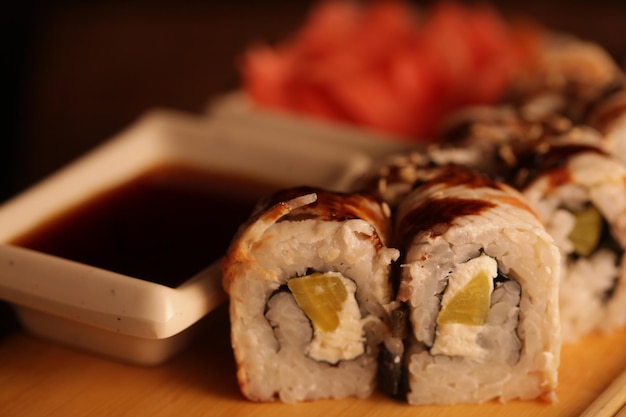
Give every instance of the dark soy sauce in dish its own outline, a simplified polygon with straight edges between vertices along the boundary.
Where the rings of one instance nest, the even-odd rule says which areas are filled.
[[[171,287],[177,287],[223,255],[237,229],[249,216],[258,198],[270,191],[270,187],[243,179],[233,178],[179,165],[156,166],[130,181],[93,197],[81,204],[64,212],[12,241],[11,244],[49,254]]]

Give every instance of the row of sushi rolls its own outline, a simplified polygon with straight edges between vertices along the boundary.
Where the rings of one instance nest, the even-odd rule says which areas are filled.
[[[261,107],[287,110],[356,124],[363,129],[379,129],[414,142],[414,149],[384,157],[346,193],[304,186],[283,190],[260,202],[251,217],[239,229],[222,261],[223,285],[229,296],[230,329],[240,390],[249,400],[295,402],[326,398],[369,397],[377,388],[410,404],[447,404],[518,400],[555,401],[561,346],[591,335],[617,331],[626,327],[626,92],[624,74],[614,58],[598,44],[532,24],[505,19],[492,8],[439,2],[426,11],[404,2],[345,3],[321,2],[294,37],[276,46],[253,45],[242,61],[244,91]],[[375,117],[386,112],[396,119],[387,126]],[[344,87],[365,95],[358,101]],[[378,109],[371,119],[363,106]],[[385,101],[401,104],[389,109]]]

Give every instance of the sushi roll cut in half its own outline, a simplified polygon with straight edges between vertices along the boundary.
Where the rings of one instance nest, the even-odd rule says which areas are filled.
[[[517,184],[529,203],[542,219],[562,252],[562,277],[560,283],[560,311],[564,341],[571,342],[590,332],[615,330],[626,325],[626,271],[624,253],[626,242],[626,169],[623,163],[596,147],[577,144],[550,146],[544,153],[531,155],[522,159],[519,170],[525,181]]]
[[[277,398],[286,403],[324,398],[368,397],[375,388],[376,382],[378,347],[387,332],[389,304],[392,300],[392,288],[389,280],[390,266],[399,256],[399,251],[386,247],[390,226],[389,209],[374,198],[364,194],[343,194],[308,188],[297,188],[278,193],[240,229],[223,261],[224,286],[230,297],[231,338],[238,369],[237,376],[242,393],[252,401],[271,401]]]
[[[556,385],[561,343],[558,310],[558,285],[560,254],[553,240],[518,191],[505,184],[493,181],[463,167],[450,166],[437,169],[437,175],[425,181],[418,182],[398,207],[396,225],[399,246],[402,252],[398,299],[408,311],[409,329],[404,357],[406,397],[410,404],[437,404],[478,403],[494,399],[505,401],[515,399],[553,399]]]

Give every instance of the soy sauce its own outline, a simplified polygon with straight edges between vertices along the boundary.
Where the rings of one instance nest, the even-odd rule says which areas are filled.
[[[238,227],[248,218],[258,198],[270,191],[270,187],[242,179],[230,178],[193,168],[177,165],[162,165],[147,171],[133,180],[94,197],[52,219],[11,242],[12,244],[171,287],[177,287],[223,255]]]

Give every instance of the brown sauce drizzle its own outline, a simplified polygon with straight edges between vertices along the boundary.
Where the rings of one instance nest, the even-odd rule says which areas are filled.
[[[442,184],[449,188],[457,186],[462,186],[469,189],[487,188],[499,190],[503,190],[504,188],[502,183],[480,174],[470,169],[460,166],[454,165],[450,165],[442,168],[440,173],[430,180],[423,181],[419,181],[414,184],[414,188],[421,188],[425,189]]]
[[[414,208],[403,217],[399,222],[398,233],[400,237],[401,247],[406,248],[410,241],[418,233],[422,231],[428,231],[433,237],[442,235],[454,223],[457,218],[472,215],[479,215],[485,211],[496,207],[496,204],[488,201],[476,199],[466,199],[454,197],[448,197],[439,199],[430,199],[422,204]]]
[[[524,188],[540,176],[550,174],[550,181],[553,186],[559,185],[569,181],[569,174],[566,169],[565,166],[571,158],[584,153],[593,153],[601,155],[608,155],[604,151],[594,146],[579,144],[568,144],[570,145],[551,146],[544,152],[530,152],[521,156],[518,160],[519,162],[518,166],[510,181],[516,188]]]
[[[384,212],[381,201],[368,193],[342,193],[304,186],[280,191],[271,196],[262,203],[258,212],[262,212],[270,207],[303,195],[313,193],[317,194],[317,200],[310,204],[297,208],[283,217],[278,221],[296,221],[310,219],[318,219],[324,221],[343,221],[355,219],[362,219],[374,225],[378,230],[388,236],[390,228],[389,218]]]
[[[623,77],[606,86],[587,102],[581,115],[581,122],[589,124],[602,130],[610,124],[626,110],[626,86]]]
[[[599,121],[599,125],[602,130],[604,130],[611,124],[618,119],[618,118],[626,113],[626,100],[618,106],[616,106],[611,109],[603,114],[602,115]]]
[[[559,167],[549,172],[548,176],[549,184],[551,189],[556,188],[562,185],[572,182],[572,176],[570,172],[564,167]]]

